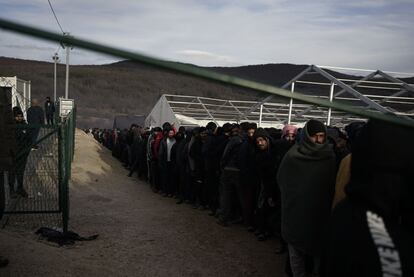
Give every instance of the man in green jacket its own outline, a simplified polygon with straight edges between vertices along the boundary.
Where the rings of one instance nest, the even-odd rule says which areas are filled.
[[[277,181],[280,187],[281,195],[282,217],[281,229],[283,237],[288,244],[289,255],[293,276],[298,277],[306,276],[305,263],[305,259],[310,256],[313,259],[316,271],[319,271],[319,262],[321,254],[321,248],[323,233],[329,219],[331,208],[332,199],[334,191],[336,170],[335,157],[332,147],[328,143],[326,137],[327,131],[325,126],[321,122],[314,120],[308,121],[303,130],[304,134],[302,141],[292,147],[284,157],[278,170]]]

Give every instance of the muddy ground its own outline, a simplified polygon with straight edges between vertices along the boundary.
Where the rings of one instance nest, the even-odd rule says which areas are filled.
[[[112,157],[110,152],[102,147],[91,138],[82,132],[76,132],[76,150],[70,187],[70,202],[71,208],[70,229],[84,236],[99,234],[98,240],[87,242],[78,242],[72,247],[58,247],[48,242],[41,241],[33,234],[33,230],[27,230],[8,227],[0,231],[0,255],[9,257],[10,263],[8,267],[0,269],[0,276],[283,276],[283,265],[285,257],[276,255],[277,240],[258,242],[253,235],[240,226],[223,227],[216,224],[214,218],[208,216],[208,211],[193,210],[189,205],[177,205],[175,199],[165,198],[153,193],[147,184],[134,178],[127,177],[127,171]]]

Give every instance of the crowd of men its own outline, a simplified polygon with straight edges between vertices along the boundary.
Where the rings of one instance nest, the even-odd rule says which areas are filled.
[[[209,215],[217,217],[216,222],[224,227],[240,223],[260,241],[276,235],[280,240],[279,253],[288,252],[285,271],[291,276],[306,276],[315,272],[321,276],[414,276],[412,248],[414,250],[414,192],[413,181],[414,169],[412,140],[414,132],[411,128],[371,120],[367,123],[355,122],[342,129],[328,127],[316,120],[309,120],[302,129],[288,124],[282,130],[257,128],[256,123],[225,124],[219,128],[213,121],[202,127],[195,127],[190,130],[183,127],[177,129],[169,123],[148,130],[133,124],[129,130],[106,130],[96,129],[88,131],[129,169],[129,177],[136,173],[138,177],[147,181],[154,192],[166,197],[177,197],[177,204],[187,203],[196,209],[209,210]]]

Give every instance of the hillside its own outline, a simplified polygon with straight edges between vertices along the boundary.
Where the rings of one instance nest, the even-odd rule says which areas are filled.
[[[70,98],[75,98],[78,109],[78,127],[111,127],[114,116],[122,114],[147,114],[152,108],[161,95],[165,93],[174,94],[193,95],[226,99],[236,99],[247,100],[264,98],[264,94],[204,80],[154,68],[146,65],[125,61],[106,65],[78,65],[70,67],[70,85],[69,92]],[[47,96],[53,96],[53,63],[17,59],[0,57],[0,76],[16,76],[25,80],[31,80],[32,88],[32,97],[38,98],[42,101]],[[307,65],[277,64],[267,64],[236,67],[216,67],[208,68],[215,71],[278,86],[283,85],[307,67]],[[65,75],[65,65],[59,65],[57,82],[58,96],[64,95]],[[330,72],[339,77],[351,77],[337,73]],[[314,81],[321,79],[310,76]]]

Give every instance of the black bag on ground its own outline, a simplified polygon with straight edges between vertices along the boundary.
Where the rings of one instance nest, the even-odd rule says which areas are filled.
[[[59,246],[68,245],[72,245],[77,241],[88,241],[95,240],[100,235],[96,234],[88,237],[82,237],[78,235],[78,234],[71,231],[65,232],[61,232],[54,229],[49,228],[45,227],[41,227],[34,233],[44,238],[47,238],[48,241],[57,243]]]

